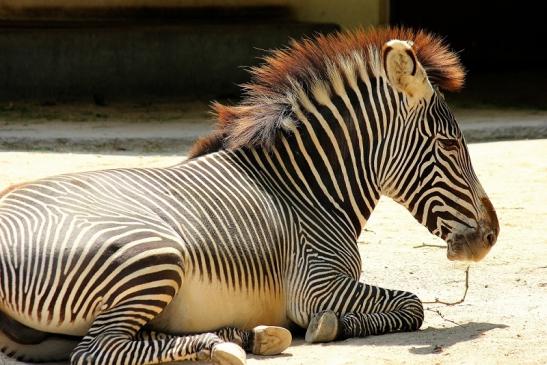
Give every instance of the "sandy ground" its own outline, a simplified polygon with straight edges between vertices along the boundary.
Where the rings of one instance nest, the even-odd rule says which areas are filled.
[[[394,334],[349,340],[323,345],[307,345],[298,337],[282,356],[267,358],[250,357],[248,363],[257,365],[278,364],[290,365],[301,364],[476,364],[546,364],[547,359],[547,140],[500,142],[469,145],[477,173],[497,210],[502,229],[497,244],[486,259],[470,268],[469,292],[465,301],[455,306],[426,304],[425,321],[420,332]],[[441,300],[454,301],[460,299],[464,291],[465,265],[450,263],[445,256],[445,249],[432,247],[418,247],[424,244],[443,245],[443,242],[429,234],[426,229],[414,221],[408,212],[388,199],[383,199],[371,218],[359,242],[363,260],[363,279],[372,284],[413,291],[425,301]],[[179,161],[180,157],[169,155],[157,156],[107,155],[30,152],[0,152],[0,189],[10,184],[64,172],[126,166],[166,166]],[[7,360],[0,358],[0,365]]]

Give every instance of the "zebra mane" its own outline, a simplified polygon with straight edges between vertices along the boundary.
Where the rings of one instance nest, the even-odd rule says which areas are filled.
[[[416,31],[406,28],[379,28],[344,32],[328,35],[319,35],[314,38],[306,38],[300,41],[292,40],[287,48],[273,51],[263,59],[263,65],[250,68],[251,82],[242,85],[244,94],[242,100],[238,105],[230,106],[214,103],[212,107],[217,119],[216,131],[198,140],[190,150],[189,159],[226,148],[251,147],[271,148],[280,129],[288,127],[297,121],[292,120],[291,106],[299,90],[308,90],[319,81],[328,79],[334,68],[339,70],[353,61],[362,63],[369,73],[378,75],[380,71],[379,59],[382,47],[388,41],[394,39],[409,40],[413,42],[413,48],[419,61],[426,71],[431,83],[442,90],[449,91],[459,91],[464,83],[465,72],[457,56],[440,37],[422,30]]]

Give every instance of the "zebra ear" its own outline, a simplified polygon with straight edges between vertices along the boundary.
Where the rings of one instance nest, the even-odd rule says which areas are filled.
[[[382,51],[382,57],[384,70],[390,83],[398,90],[406,94],[411,102],[416,102],[422,99],[431,97],[433,90],[423,66],[418,62],[415,52],[412,48],[413,43],[411,41],[391,40],[384,44]]]

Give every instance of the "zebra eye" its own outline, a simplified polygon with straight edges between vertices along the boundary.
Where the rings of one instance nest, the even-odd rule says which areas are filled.
[[[453,150],[457,149],[459,145],[458,140],[454,139],[440,139],[438,140],[442,148],[448,150]]]

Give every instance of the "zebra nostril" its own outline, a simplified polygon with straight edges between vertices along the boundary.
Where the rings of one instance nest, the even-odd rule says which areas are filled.
[[[484,237],[485,243],[486,241],[489,246],[493,246],[495,244],[496,240],[496,236],[493,231],[489,231]]]

